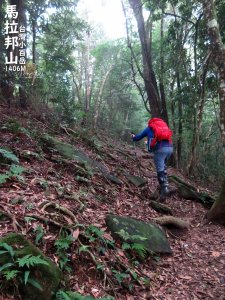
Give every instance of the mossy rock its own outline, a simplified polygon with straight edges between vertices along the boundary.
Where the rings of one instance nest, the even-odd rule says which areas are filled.
[[[122,242],[137,243],[142,244],[149,253],[153,253],[170,254],[172,253],[170,246],[165,234],[161,228],[155,224],[147,223],[128,217],[123,217],[115,215],[109,214],[106,218],[106,224],[108,228],[112,234],[115,238],[120,238]]]
[[[79,162],[87,163],[91,165],[92,165],[92,159],[90,159],[87,155],[82,152],[75,149],[73,145],[59,141],[59,140],[49,135],[43,135],[40,139],[43,144],[49,148],[50,148],[57,151],[60,155],[66,159],[75,160]]]
[[[122,181],[112,174],[106,173],[104,174],[105,178],[118,185],[122,185]]]
[[[42,259],[47,262],[48,265],[40,264],[29,268],[30,273],[29,278],[35,281],[41,286],[41,290],[28,282],[25,286],[19,279],[17,283],[22,296],[22,300],[48,300],[52,299],[58,288],[59,284],[61,280],[62,274],[59,268],[48,258],[34,245],[29,241],[21,234],[15,233],[11,233],[0,239],[0,243],[5,243],[13,248],[14,256],[14,262],[22,258],[27,255],[38,256]],[[11,256],[7,253],[0,254],[0,265],[4,265],[8,263],[12,262]],[[18,267],[20,271],[26,271],[23,269]]]
[[[125,175],[129,182],[130,182],[137,187],[139,187],[143,186],[147,183],[147,179],[137,176],[128,174],[127,172]]]
[[[88,157],[85,153],[74,148],[74,146],[70,144],[62,142],[53,137],[49,135],[43,135],[40,140],[43,145],[49,148],[57,151],[60,155],[66,159],[73,160],[74,160],[80,163],[83,163],[88,172],[92,171],[93,172],[100,171],[106,179],[116,184],[120,184],[121,186],[122,182],[119,179],[108,171],[103,164],[99,162]]]

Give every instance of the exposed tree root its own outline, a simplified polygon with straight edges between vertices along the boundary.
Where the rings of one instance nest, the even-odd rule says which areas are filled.
[[[77,201],[80,205],[79,211],[82,211],[85,206],[85,205],[80,199],[79,201],[79,196],[77,194],[73,193],[72,195],[65,195],[64,197],[65,199],[69,199]]]
[[[162,217],[152,218],[152,220],[161,225],[166,226],[171,226],[171,225],[180,229],[188,229],[190,225],[190,223],[186,221],[182,220],[179,218],[171,216],[164,216]]]
[[[60,228],[60,229],[64,229],[69,231],[72,232],[73,230],[73,228],[65,225],[63,224],[48,218],[32,214],[30,215],[31,214],[24,216],[26,217],[33,218],[45,223],[48,224],[48,223],[56,226]]]
[[[18,222],[17,221],[15,216],[6,210],[6,208],[1,205],[0,205],[3,209],[4,210],[0,210],[0,213],[8,218],[12,221],[12,225],[14,229],[15,232],[18,231],[18,226],[21,230],[22,228]]]
[[[76,225],[78,223],[77,219],[73,213],[68,209],[65,207],[53,202],[48,202],[41,208],[45,211],[47,211],[48,206],[49,207],[53,207],[57,212],[57,210],[60,211],[64,214],[68,215]]]
[[[172,210],[168,207],[163,204],[160,203],[156,201],[151,200],[153,201],[150,201],[149,205],[156,211],[162,213],[172,215]]]

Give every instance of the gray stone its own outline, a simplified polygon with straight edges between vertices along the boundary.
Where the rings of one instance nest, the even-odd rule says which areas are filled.
[[[130,182],[136,186],[136,187],[140,187],[145,185],[147,183],[147,179],[137,176],[128,174],[127,172],[125,175],[129,182]]]
[[[53,137],[48,135],[45,135],[41,137],[41,141],[43,145],[47,147],[57,151],[60,155],[66,159],[78,161],[77,162],[83,163],[94,172],[99,171],[103,174],[104,177],[114,183],[119,184],[121,185],[122,183],[115,175],[109,172],[105,166],[101,163],[88,157],[85,153],[79,150],[75,149],[73,145],[66,143],[60,141]]]
[[[115,215],[109,214],[106,218],[106,223],[107,227],[115,238],[120,238],[123,242],[136,243],[142,244],[146,249],[149,253],[153,253],[170,254],[172,253],[169,243],[163,230],[157,225],[141,221],[128,217],[123,217]],[[126,238],[121,237],[125,234]],[[121,231],[123,234],[121,235]]]

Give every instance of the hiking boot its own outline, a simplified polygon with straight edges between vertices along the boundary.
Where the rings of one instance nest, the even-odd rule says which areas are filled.
[[[165,201],[166,197],[168,196],[170,192],[169,191],[168,181],[164,171],[160,171],[162,172],[158,172],[158,179],[160,187],[159,200],[161,201]]]
[[[166,197],[169,195],[169,191],[168,184],[167,184],[164,183],[160,185],[160,195],[159,200],[161,201],[165,201]]]

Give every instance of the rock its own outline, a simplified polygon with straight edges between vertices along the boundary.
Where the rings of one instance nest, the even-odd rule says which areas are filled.
[[[120,185],[122,185],[122,181],[112,174],[106,173],[104,176],[109,180],[114,183]]]
[[[58,288],[62,275],[60,269],[48,258],[34,245],[29,241],[21,234],[15,233],[11,233],[0,239],[0,244],[5,243],[13,248],[14,255],[13,258],[14,264],[13,268],[21,271],[21,280],[16,276],[16,282],[18,286],[22,296],[22,300],[48,300],[52,299]],[[48,265],[42,264],[31,266],[27,269],[30,273],[28,278],[33,280],[41,286],[41,290],[29,283],[29,280],[25,286],[24,281],[24,275],[26,270],[25,267],[21,268],[16,261],[26,256],[27,255],[38,256],[42,259],[48,263]],[[12,259],[8,252],[7,252],[0,255],[0,266],[4,265],[8,263],[12,263]]]
[[[127,177],[128,181],[135,185],[136,187],[140,187],[145,185],[147,183],[147,179],[139,177],[140,176],[131,175],[127,173],[124,175]]]
[[[107,227],[115,238],[120,238],[123,242],[136,243],[142,244],[148,252],[148,253],[152,253],[171,254],[172,252],[168,241],[165,234],[161,228],[155,224],[147,223],[128,217],[123,217],[115,215],[109,214],[106,218],[106,223]],[[123,239],[123,235],[127,237]],[[124,234],[120,234],[122,231]]]
[[[87,170],[89,167],[92,172],[100,171],[107,180],[109,180],[114,183],[121,185],[122,183],[116,176],[110,173],[104,165],[97,161],[93,160],[86,155],[85,153],[74,148],[74,146],[70,144],[62,142],[51,136],[47,135],[43,135],[41,138],[41,142],[47,147],[57,151],[61,156],[65,158],[65,159],[74,160],[85,165],[86,165]]]

